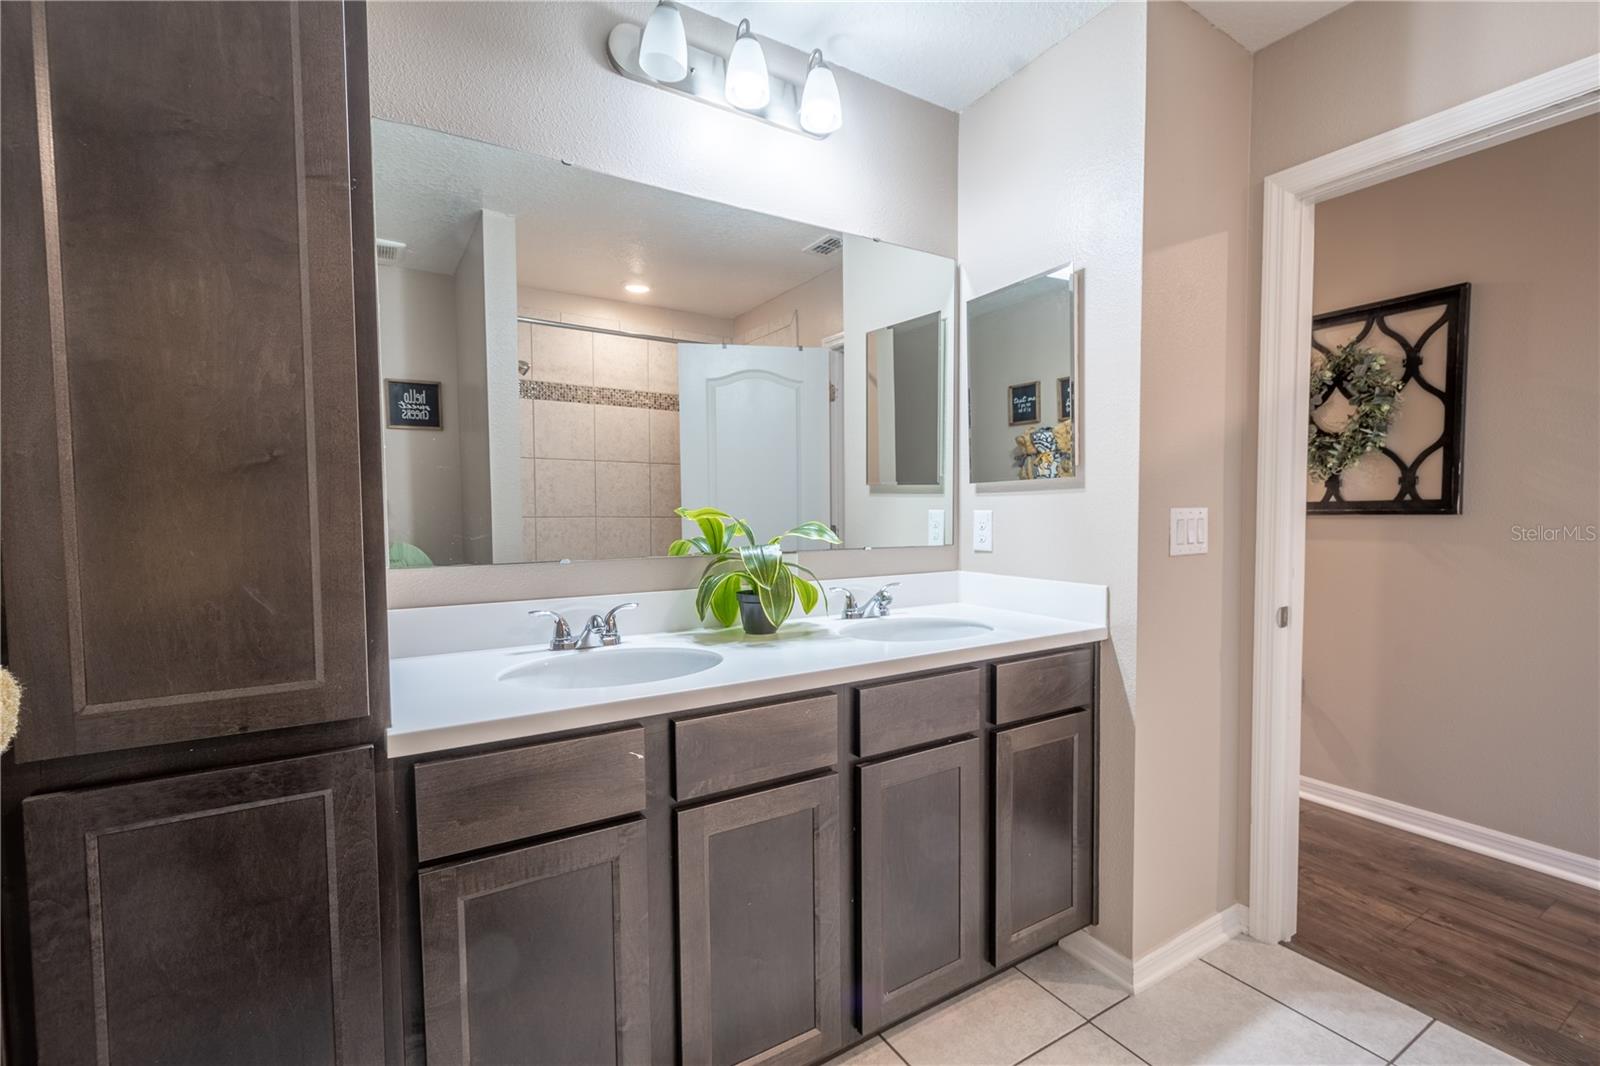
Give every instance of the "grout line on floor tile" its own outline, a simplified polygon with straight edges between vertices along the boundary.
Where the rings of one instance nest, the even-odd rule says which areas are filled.
[[[1361,1044],[1350,1036],[1340,1032],[1259,988],[1206,960],[1201,957],[1200,962],[1204,963],[1225,976],[1255,991],[1287,1009],[1367,1053],[1373,1055],[1380,1060],[1385,1060],[1383,1055]],[[1378,991],[1367,986],[1362,985],[1370,991]],[[1426,1024],[1423,1029],[1427,1028]]]
[[[1042,1045],[1024,1055],[1009,1066],[1017,1066],[1027,1059],[1088,1024],[1088,1020],[1079,1012],[1014,964],[1010,969],[1023,977],[1067,1008],[1079,1021],[1064,1032],[1048,1040]],[[1002,975],[1006,971],[1001,971],[986,980],[991,981]]]
[[[1414,1044],[1429,1030],[1436,1020],[1430,1017],[1427,1024],[1389,1061],[1391,1065],[1399,1060],[1405,1053]]]
[[[1060,996],[1056,994],[1049,988],[1033,978],[1018,966],[1010,967],[1052,997],[1072,1011],[1072,1013],[1081,1019],[1080,1025],[1086,1023],[1090,1020],[1088,1016],[1084,1014]],[[1075,1029],[1080,1026],[1074,1026]]]
[[[905,1066],[910,1066],[909,1062],[890,1042],[885,1034],[880,1034],[878,1038],[888,1047],[892,1054]]]
[[[1088,1025],[1114,1043],[1121,1047],[1141,1063],[1145,1063],[1148,1066],[1148,1062],[1130,1048],[1108,1032],[1091,1021]],[[1102,1010],[1101,1014],[1106,1013]]]

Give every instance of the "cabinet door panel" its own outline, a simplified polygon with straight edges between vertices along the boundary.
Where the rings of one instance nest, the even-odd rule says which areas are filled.
[[[860,767],[860,793],[862,1031],[872,1032],[964,985],[981,974],[982,807],[979,741],[971,740]]]
[[[634,822],[423,872],[420,876],[427,1056],[430,1064],[483,1064],[646,1063],[650,1056],[645,838],[645,823]]]
[[[23,803],[39,1058],[48,1063],[171,1062],[262,1064],[305,1062],[372,1063],[384,1058],[372,749],[362,749],[28,799]]]
[[[685,1066],[724,1066],[757,1060],[769,1065],[815,1061],[838,1045],[840,1034],[840,898],[836,774],[678,812],[679,909],[682,1057]]]
[[[22,762],[362,716],[368,713],[344,17],[339,4],[136,3],[5,6],[4,400],[5,590],[11,665],[30,691],[33,715],[16,751]]]
[[[996,963],[1006,965],[1089,923],[1092,909],[1093,714],[1080,712],[998,732],[995,736],[995,921]]]

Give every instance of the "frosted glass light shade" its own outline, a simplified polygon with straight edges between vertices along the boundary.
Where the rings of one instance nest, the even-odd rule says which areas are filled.
[[[756,111],[766,107],[770,98],[769,74],[763,50],[759,42],[751,35],[748,20],[742,20],[739,26],[738,34],[728,59],[724,93],[728,103],[741,110]]]
[[[659,82],[670,84],[683,80],[688,74],[688,54],[686,36],[681,13],[672,3],[663,2],[658,4],[647,21],[642,35],[638,62],[641,69],[649,76]]]
[[[801,126],[806,132],[816,135],[826,135],[838,130],[842,124],[842,109],[838,87],[834,74],[830,68],[821,62],[815,62],[807,74],[803,91],[799,117]]]

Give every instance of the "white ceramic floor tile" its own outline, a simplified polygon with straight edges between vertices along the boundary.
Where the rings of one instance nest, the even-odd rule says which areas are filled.
[[[1504,1064],[1519,1064],[1520,1060],[1441,1022],[1435,1021],[1396,1061],[1397,1066],[1500,1066]]]
[[[1205,955],[1205,961],[1387,1060],[1395,1058],[1429,1023],[1428,1016],[1287,948],[1240,937]]]
[[[823,1066],[904,1066],[903,1061],[884,1041],[881,1037],[874,1037],[826,1063]]]
[[[1081,1015],[1091,1018],[1127,997],[1128,992],[1102,972],[1055,946],[1018,964],[1019,969]]]
[[[1095,1024],[1153,1066],[1252,1066],[1376,1064],[1383,1060],[1209,965],[1196,961],[1149,989],[1127,999],[1098,1017]]]
[[[1093,1025],[1082,1026],[1024,1061],[1023,1066],[1144,1066],[1141,1060]]]
[[[1006,970],[978,987],[946,1003],[934,1007],[884,1034],[891,1047],[911,1066],[1012,1066],[1082,1024],[1082,1017],[1016,970]]]

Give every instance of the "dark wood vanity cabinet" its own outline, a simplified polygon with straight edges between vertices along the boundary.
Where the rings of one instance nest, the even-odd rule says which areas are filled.
[[[367,531],[381,487],[375,440],[360,441],[363,418],[377,409],[358,386],[358,326],[376,311],[356,290],[372,256],[369,191],[353,198],[352,181],[371,170],[357,122],[366,122],[364,53],[350,57],[363,92],[347,83],[347,14],[339,3],[3,4],[3,368],[4,590],[9,662],[30,695],[14,758],[26,762],[368,716],[367,574],[382,573],[381,527]]]
[[[41,1063],[339,1063],[362,1066],[384,1060],[373,749],[358,749],[32,798],[24,803],[37,1053]]]
[[[1089,924],[1092,919],[1095,775],[1093,768],[1093,714],[1087,710],[997,731],[995,735],[994,906],[995,962],[1003,966],[1022,958]]]
[[[638,820],[480,858],[424,870],[419,879],[427,1060],[430,1066],[519,1063],[528,1066],[647,1064],[651,1059],[645,825]]]
[[[861,1009],[863,1032],[873,1032],[972,982],[982,974],[984,838],[980,740],[970,739],[858,767]]]
[[[677,815],[678,931],[681,1058],[685,1066],[724,1066],[757,1061],[770,1066],[817,1061],[840,1044],[840,978],[841,898],[837,775],[827,775],[678,811]]]
[[[1040,949],[1094,920],[1096,649],[1076,648],[719,708],[679,712],[607,728],[395,761],[405,795],[415,944],[407,1010],[413,1062],[444,1063],[672,1062],[693,1066],[814,1064]]]

